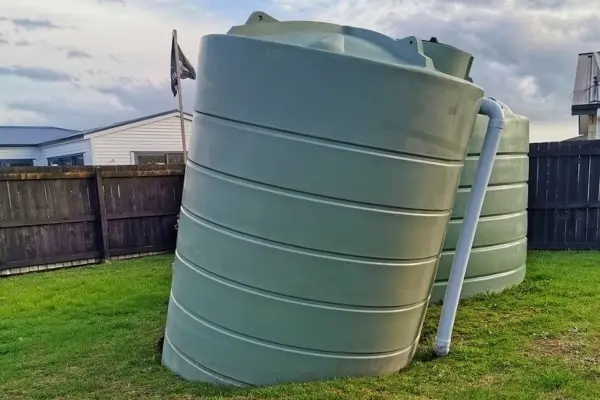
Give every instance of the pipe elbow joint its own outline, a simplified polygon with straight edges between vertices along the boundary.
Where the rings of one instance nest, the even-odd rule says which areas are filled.
[[[490,120],[488,124],[488,128],[494,128],[499,130],[503,130],[505,121],[505,115],[503,107],[501,103],[492,98],[482,98],[479,113],[480,114],[488,116]]]

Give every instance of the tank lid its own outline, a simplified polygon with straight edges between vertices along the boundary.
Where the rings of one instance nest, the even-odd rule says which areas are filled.
[[[432,60],[424,53],[422,40],[412,36],[401,39],[394,39],[380,33],[366,29],[321,22],[307,21],[279,21],[260,10],[252,13],[244,25],[235,26],[230,29],[228,34],[306,47],[384,62],[402,65],[410,65],[435,70]]]
[[[471,54],[449,45],[440,43],[436,37],[432,37],[429,41],[423,41],[423,46],[424,54],[428,56],[433,62],[435,69],[446,74],[454,76],[466,80],[470,80],[469,75],[473,60],[473,56]]]

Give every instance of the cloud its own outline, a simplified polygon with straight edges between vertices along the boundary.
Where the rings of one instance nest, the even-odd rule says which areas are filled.
[[[562,8],[566,6],[567,2],[572,0],[526,0],[523,2],[528,8],[535,9],[542,9],[557,10]]]
[[[32,43],[26,40],[20,40],[16,42],[15,41],[15,46],[23,47],[30,46]]]
[[[9,20],[16,26],[27,30],[50,29],[56,29],[60,28],[59,26],[46,19],[40,19],[18,18],[14,18]]]
[[[32,124],[47,124],[48,120],[44,116],[32,111],[26,110],[11,109],[11,108],[0,104],[0,115],[2,115],[2,124],[9,125]]]
[[[86,129],[176,107],[177,99],[172,96],[169,85],[169,59],[172,29],[177,28],[181,47],[189,59],[196,65],[199,38],[207,33],[224,32],[234,23],[226,17],[210,13],[200,1],[178,0],[127,0],[125,5],[105,2],[101,4],[96,0],[54,0],[50,2],[35,0],[20,0],[3,6],[2,14],[5,19],[47,20],[60,27],[74,26],[76,34],[70,29],[24,30],[5,35],[11,46],[1,46],[5,66],[0,62],[0,123],[18,119],[22,123],[37,123],[41,117],[48,124],[77,129]],[[194,82],[184,82],[185,107],[191,107],[194,93]],[[28,47],[14,46],[16,40],[27,40],[33,44]]]
[[[32,113],[43,118],[53,125],[74,129],[86,129],[104,125],[111,122],[116,122],[121,119],[126,119],[135,114],[140,112],[128,105],[121,102],[118,97],[81,86],[55,86],[51,89],[53,94],[52,99],[42,94],[48,86],[57,84],[44,83],[39,93],[34,93],[26,97],[7,101],[6,108],[12,111],[27,113]],[[26,89],[32,85],[25,85]]]
[[[434,35],[442,42],[470,52],[475,56],[472,73],[473,79],[486,90],[486,94],[503,100],[514,110],[534,120],[542,121],[563,120],[570,118],[570,93],[573,87],[577,53],[600,50],[600,32],[597,28],[597,22],[600,18],[600,8],[590,8],[586,0],[492,0],[483,2],[475,0],[424,0],[420,1],[380,0],[375,8],[373,0],[349,0],[334,3],[317,0],[273,0],[290,13],[301,13],[307,18],[374,29],[394,37],[416,36],[426,39]]]
[[[0,76],[4,75],[13,76],[30,79],[33,80],[51,82],[62,82],[75,80],[74,77],[66,73],[42,67],[33,67],[14,66],[10,67],[0,67]]]
[[[108,87],[97,88],[98,92],[108,95],[113,96],[123,105],[142,113],[144,112],[153,113],[163,111],[169,109],[176,108],[177,104],[177,98],[173,96],[169,85],[169,81],[165,80],[159,84],[125,85],[115,85]],[[184,107],[185,111],[192,112],[195,96],[195,85],[193,81],[187,80],[182,80],[182,89]]]
[[[7,107],[10,111],[25,113],[51,121],[60,121],[59,126],[75,129],[87,129],[163,111],[176,108],[177,100],[171,93],[168,80],[156,85],[150,83],[142,84],[130,84],[127,77],[122,77],[123,84],[109,87],[93,88],[78,87],[73,90],[63,91],[53,99],[45,97],[30,98],[26,101],[11,101],[7,103]],[[192,112],[194,96],[194,82],[183,81],[183,90],[185,111]]]
[[[252,11],[263,10],[279,20],[315,20],[361,27],[378,31],[393,37],[417,36],[426,39],[435,36],[442,42],[472,53],[475,57],[472,73],[473,80],[485,89],[487,95],[503,100],[515,111],[530,118],[540,130],[570,129],[570,94],[572,90],[577,53],[600,50],[600,31],[596,27],[600,14],[600,9],[591,7],[589,0],[348,0],[334,2],[328,0],[114,0],[20,0],[3,6],[2,19],[26,32],[0,35],[3,58],[14,66],[0,66],[0,120],[36,121],[42,118],[54,125],[78,128],[86,128],[173,108],[177,105],[168,87],[168,61],[172,28],[178,29],[181,48],[195,65],[200,36],[209,33],[224,33],[233,25],[243,24]],[[191,108],[195,88],[193,82],[184,81],[184,105]],[[30,47],[16,46],[19,40],[31,41]],[[94,58],[82,55],[68,56],[73,51],[82,51]],[[54,28],[73,26],[78,32],[74,35],[72,30]],[[565,136],[576,136],[574,131]]]
[[[101,109],[97,112],[92,113],[90,109],[86,107],[80,107],[80,109],[88,113],[74,113],[63,106],[50,100],[40,100],[38,101],[29,101],[25,102],[21,101],[9,102],[6,106],[9,112],[15,113],[22,118],[29,116],[33,116],[38,120],[49,121],[50,125],[56,125],[53,121],[60,121],[59,127],[73,129],[87,129],[103,125],[113,118],[118,118],[127,113],[110,112],[109,109]],[[23,121],[28,124],[32,124],[34,121]]]
[[[69,50],[67,53],[67,58],[72,59],[82,58],[87,59],[92,58],[92,56],[88,53],[84,51],[80,50]]]

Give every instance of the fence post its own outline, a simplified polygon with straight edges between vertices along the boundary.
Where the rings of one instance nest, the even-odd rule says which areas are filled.
[[[95,167],[95,178],[97,190],[98,202],[98,212],[99,216],[101,237],[102,251],[102,256],[104,261],[110,258],[110,254],[108,236],[108,224],[106,214],[106,208],[104,192],[104,188],[102,176],[102,172],[100,167]]]

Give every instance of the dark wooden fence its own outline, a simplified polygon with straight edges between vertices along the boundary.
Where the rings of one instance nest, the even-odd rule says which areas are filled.
[[[184,165],[160,166],[38,167],[0,168],[0,273],[37,266],[62,264],[66,265],[84,263],[117,257],[173,250],[176,242],[176,223],[180,206],[184,172]],[[530,155],[528,240],[530,249],[600,249],[600,140],[539,143],[530,144]]]
[[[591,141],[575,141],[536,143],[530,145],[530,163],[528,217],[528,241],[530,249],[600,249],[600,221],[600,139]]]
[[[0,272],[26,267],[62,263],[75,263],[106,259],[125,255],[149,253],[175,249],[177,216],[180,207],[184,170],[183,165],[156,166],[44,167],[0,168]]]

